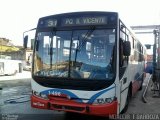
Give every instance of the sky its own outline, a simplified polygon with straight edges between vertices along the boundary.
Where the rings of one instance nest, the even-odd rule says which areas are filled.
[[[160,13],[159,0],[0,0],[0,38],[6,38],[12,40],[11,42],[15,45],[22,45],[23,41],[23,32],[30,29],[35,28],[37,25],[38,19],[41,17],[51,15],[62,13],[80,11],[109,11],[118,12],[122,20],[127,26],[142,25],[155,25],[160,24]],[[139,35],[143,43],[149,43],[153,44],[153,36],[152,34],[150,35]]]

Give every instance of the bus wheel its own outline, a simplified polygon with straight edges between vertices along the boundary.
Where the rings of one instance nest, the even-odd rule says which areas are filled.
[[[68,119],[74,119],[74,118],[78,117],[79,114],[78,113],[70,112],[66,112],[65,114],[65,118]]]
[[[143,82],[142,83],[139,89],[137,90],[141,91],[142,90]]]
[[[139,89],[137,90],[141,91],[143,87],[144,75],[142,77],[142,82]]]
[[[131,88],[129,88],[126,100],[125,106],[121,112],[121,114],[126,113],[126,112],[128,109],[129,104],[131,97]]]

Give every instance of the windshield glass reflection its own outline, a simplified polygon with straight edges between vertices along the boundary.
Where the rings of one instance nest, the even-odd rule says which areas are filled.
[[[115,41],[115,29],[102,29],[98,30],[93,28],[94,29],[85,30],[63,31],[47,32],[39,32],[37,35],[36,43],[36,47],[34,61],[34,69],[33,71],[35,76],[44,76],[69,78],[88,79],[113,79],[113,78],[115,74],[113,71],[113,61],[112,56],[113,58],[113,52]]]

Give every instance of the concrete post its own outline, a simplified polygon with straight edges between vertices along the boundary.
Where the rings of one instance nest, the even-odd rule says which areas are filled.
[[[153,52],[153,74],[152,72],[153,76],[153,79],[152,77],[153,82],[155,82],[157,78],[156,73],[156,65],[157,67],[156,62],[157,64],[156,60],[156,56],[157,50],[156,52],[157,46],[157,39],[156,41],[157,37],[157,31],[155,30],[153,31],[154,35],[154,39]]]
[[[157,60],[158,64],[157,66],[158,66],[157,70],[158,68],[158,81],[159,85],[158,83],[159,93],[159,98],[160,96],[160,29],[159,27],[158,34],[158,62]]]

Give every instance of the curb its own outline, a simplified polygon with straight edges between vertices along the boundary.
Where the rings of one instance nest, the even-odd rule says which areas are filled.
[[[26,79],[31,79],[32,77],[31,78],[31,73],[29,72],[24,72],[20,73],[15,74],[17,75],[7,76],[0,76],[0,82],[9,81],[19,80]]]

